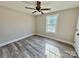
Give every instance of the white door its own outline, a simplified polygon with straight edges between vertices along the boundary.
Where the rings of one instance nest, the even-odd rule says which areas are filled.
[[[75,49],[79,57],[79,18],[78,16],[78,21],[76,30],[75,37],[75,43],[74,46],[75,44]]]
[[[78,19],[76,31],[75,38],[78,37],[79,37],[79,16]]]

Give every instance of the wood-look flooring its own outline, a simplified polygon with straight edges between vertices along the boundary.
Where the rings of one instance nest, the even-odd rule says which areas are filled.
[[[75,52],[74,48],[72,46],[62,43],[59,42],[52,39],[47,38],[39,36],[32,36],[21,40],[7,45],[0,48],[0,58],[73,58],[75,57],[65,52],[66,51],[72,52],[73,50]]]

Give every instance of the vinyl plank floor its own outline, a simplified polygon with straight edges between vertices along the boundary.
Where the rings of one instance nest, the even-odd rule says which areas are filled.
[[[2,47],[0,47],[0,58],[75,58],[76,56],[76,54],[74,48],[70,45],[56,41],[52,39],[47,38],[39,36],[33,36],[26,38],[16,42],[6,45]]]

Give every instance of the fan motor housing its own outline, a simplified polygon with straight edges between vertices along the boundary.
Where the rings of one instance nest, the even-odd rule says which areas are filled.
[[[36,7],[36,10],[40,11],[41,7],[39,6],[40,7]]]

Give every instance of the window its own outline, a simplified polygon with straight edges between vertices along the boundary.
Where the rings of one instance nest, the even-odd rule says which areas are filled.
[[[50,16],[47,16],[46,21],[46,32],[54,32],[55,33],[56,32],[56,28],[58,17],[58,15],[54,15]]]

